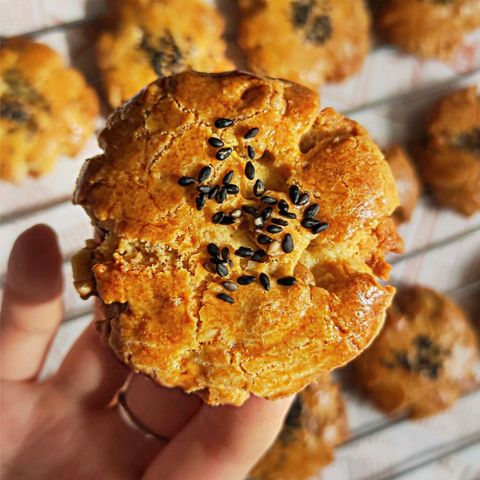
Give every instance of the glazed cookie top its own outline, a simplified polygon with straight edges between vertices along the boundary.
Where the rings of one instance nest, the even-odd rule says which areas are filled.
[[[78,183],[75,199],[107,235],[100,247],[91,244],[95,289],[85,271],[75,277],[84,297],[96,290],[107,306],[108,328],[105,335],[121,359],[165,385],[180,386],[187,391],[201,391],[208,403],[243,403],[251,393],[272,399],[295,393],[322,374],[350,360],[371,342],[381,325],[393,291],[378,284],[374,275],[387,276],[389,268],[383,258],[386,250],[400,251],[402,243],[389,216],[398,204],[393,178],[383,157],[363,128],[328,108],[319,114],[319,96],[297,84],[240,73],[212,75],[187,72],[156,81],[112,115],[99,141],[105,153],[86,162]],[[80,254],[89,267],[88,251]]]
[[[238,42],[248,55],[250,68],[257,73],[287,79],[307,86],[315,90],[327,81],[339,81],[351,75],[360,68],[369,48],[369,34],[370,20],[365,6],[361,0],[239,0],[243,18]]]
[[[406,411],[414,418],[427,416],[449,407],[454,403],[459,394],[475,386],[475,363],[478,357],[478,347],[474,331],[462,311],[449,299],[425,287],[415,287],[396,294],[393,305],[388,309],[385,325],[380,334],[369,349],[355,362],[361,381],[370,393],[373,399],[382,409],[392,414]]]
[[[345,441],[348,435],[348,426],[345,406],[338,387],[326,377],[313,384],[308,386],[297,396],[288,414],[283,427],[276,441],[250,473],[249,480],[307,480],[332,461],[334,456],[334,447]]]
[[[113,6],[109,29],[100,38],[98,44],[98,62],[103,74],[109,103],[116,108],[158,77],[171,75],[187,70],[214,72],[233,70],[234,66],[225,56],[226,44],[222,38],[225,22],[216,10],[201,0],[122,0]]]
[[[1,51],[0,82],[1,108],[1,175],[3,179],[19,184],[28,174],[37,176],[49,172],[60,155],[73,156],[77,154],[94,131],[94,120],[98,114],[98,100],[95,93],[86,83],[82,75],[74,69],[67,67],[58,53],[45,45],[18,38],[12,38]]]

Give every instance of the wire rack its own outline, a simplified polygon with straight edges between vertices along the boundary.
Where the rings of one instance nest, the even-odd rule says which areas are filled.
[[[480,364],[478,370],[479,387],[464,395],[451,410],[422,421],[410,421],[404,416],[389,418],[375,410],[351,385],[355,383],[353,370],[348,367],[336,374],[346,399],[351,431],[350,439],[338,448],[336,461],[321,473],[324,480],[368,480],[421,479],[480,480]],[[332,106],[345,115],[360,122],[382,147],[397,142],[407,142],[421,134],[422,119],[427,109],[439,98],[450,91],[472,84],[480,85],[480,31],[470,36],[449,65],[421,61],[402,54],[390,45],[377,43],[369,55],[361,72],[343,84],[324,87],[321,93],[323,106]],[[3,290],[8,254],[16,236],[30,226],[40,222],[52,225],[58,232],[63,253],[65,281],[65,318],[45,370],[51,374],[80,331],[88,324],[93,303],[81,301],[73,288],[70,267],[71,258],[91,235],[91,224],[81,209],[70,204],[75,181],[83,159],[99,151],[94,137],[82,155],[75,159],[62,159],[54,173],[39,180],[28,180],[21,188],[2,183],[0,194],[0,211],[2,250],[0,256],[0,286]],[[430,195],[424,193],[410,223],[400,228],[406,247],[404,255],[389,258],[393,267],[390,283],[395,285],[420,283],[449,294],[473,317],[480,317],[480,214],[467,218],[437,207]],[[19,35],[45,42],[60,51],[74,65],[82,70],[91,84],[100,88],[99,75],[93,59],[94,38],[102,24],[105,6],[102,1],[77,0],[66,3],[59,0],[3,0],[2,42],[9,35]],[[228,37],[233,40],[236,32],[230,27]],[[224,11],[229,9],[229,3],[224,0],[221,6]],[[99,131],[105,122],[103,117],[98,124]],[[109,109],[104,104],[101,108],[106,115]],[[230,26],[236,22],[230,18]]]

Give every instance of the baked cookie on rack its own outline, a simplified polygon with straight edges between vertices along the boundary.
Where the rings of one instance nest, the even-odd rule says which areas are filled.
[[[2,179],[18,184],[28,176],[39,176],[50,172],[61,155],[73,157],[80,151],[94,131],[95,120],[99,111],[98,99],[93,89],[89,87],[80,72],[66,66],[60,55],[49,47],[26,39],[11,38],[1,50],[0,83],[1,108],[0,113],[0,135],[1,147],[0,170]]]
[[[316,90],[327,81],[340,81],[352,75],[359,70],[369,50],[370,17],[362,0],[239,0],[242,16],[239,40],[240,45],[247,55],[250,69],[256,73],[273,77],[288,79]]]
[[[283,427],[276,441],[251,471],[248,480],[306,480],[317,474],[319,470],[333,461],[334,455],[334,448],[346,440],[348,436],[348,424],[345,406],[338,387],[327,376],[316,383],[306,387],[303,391],[298,394],[288,414]]]
[[[394,145],[384,151],[385,158],[391,170],[396,183],[397,192],[399,197],[400,204],[392,215],[392,217],[397,225],[409,221],[416,205],[421,191],[421,183],[415,168],[411,160],[405,150],[400,145]]]
[[[471,215],[480,210],[480,98],[474,85],[467,88],[451,93],[439,101],[430,112],[427,123],[427,137],[425,141],[425,148],[419,148],[417,161],[421,175],[432,191],[438,201],[443,205],[454,209],[465,215]]]
[[[97,60],[102,73],[108,100],[112,107],[116,108],[158,77],[172,75],[185,70],[193,70],[205,72],[219,72],[232,70],[236,67],[226,58],[226,42],[222,39],[225,23],[221,15],[211,6],[201,0],[121,0],[112,4],[108,30],[99,37]]]
[[[375,404],[388,414],[408,413],[411,418],[419,418],[429,416],[452,406],[460,394],[475,386],[475,367],[478,356],[478,347],[474,330],[462,311],[450,299],[424,287],[417,286],[396,294],[392,305],[388,310],[385,325],[371,347],[356,360],[355,365],[360,381]]]
[[[209,404],[241,404],[252,394],[272,400],[294,394],[322,375],[356,357],[377,335],[394,290],[379,284],[375,276],[388,277],[389,266],[384,259],[385,251],[401,251],[402,245],[390,215],[398,204],[394,180],[382,154],[361,126],[328,108],[319,113],[319,95],[297,84],[242,73],[210,74],[186,72],[157,80],[120,108],[110,119],[99,140],[104,153],[87,161],[78,182],[75,198],[105,235],[101,245],[91,244],[74,260],[76,285],[83,298],[98,293],[105,306],[105,332],[108,342],[123,361],[164,385],[200,393]]]
[[[396,44],[409,53],[425,58],[436,58],[442,60],[448,60],[454,52],[463,42],[465,34],[480,26],[480,2],[476,0],[373,0],[378,10],[377,22],[380,29],[392,43]]]

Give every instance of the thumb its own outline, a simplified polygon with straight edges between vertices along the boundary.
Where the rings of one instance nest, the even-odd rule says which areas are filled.
[[[193,419],[155,460],[147,471],[142,480],[157,480],[161,478],[171,480],[242,480],[274,441],[280,430],[293,398],[286,399],[273,402],[252,396],[242,407],[227,406],[211,407],[204,405]]]

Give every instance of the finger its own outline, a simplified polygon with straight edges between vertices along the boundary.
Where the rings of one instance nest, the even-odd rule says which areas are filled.
[[[0,342],[1,378],[8,380],[27,380],[36,378],[40,369],[54,334],[62,319],[62,260],[56,236],[52,229],[44,225],[37,225],[20,235],[15,243],[10,256],[1,313],[1,337]]]
[[[169,439],[173,438],[188,422],[195,414],[203,404],[201,398],[193,394],[186,394],[182,390],[174,388],[165,388],[158,385],[144,375],[135,375],[129,385],[126,395],[126,401],[130,411],[136,420],[157,436]]]
[[[242,480],[248,472],[265,452],[277,436],[292,400],[288,399],[272,402],[252,396],[242,407],[225,406],[219,407],[204,406],[192,420],[180,433],[159,455],[148,469],[142,480],[156,480],[163,478],[170,480]]]
[[[128,378],[130,371],[116,356],[101,334],[95,329],[95,320],[86,329],[70,350],[56,375],[50,381],[65,394],[72,397],[76,402],[93,407],[101,407],[109,405]]]

